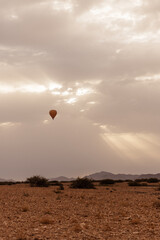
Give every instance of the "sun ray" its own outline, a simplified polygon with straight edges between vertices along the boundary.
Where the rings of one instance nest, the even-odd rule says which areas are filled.
[[[147,157],[154,158],[155,160],[159,158],[159,145],[157,145],[156,137],[152,135],[143,134],[123,133],[115,133],[117,134],[109,133],[105,133],[100,135],[102,136],[102,137],[107,144],[109,146],[116,152],[121,156],[124,156],[131,160],[138,161],[141,159],[141,161]]]

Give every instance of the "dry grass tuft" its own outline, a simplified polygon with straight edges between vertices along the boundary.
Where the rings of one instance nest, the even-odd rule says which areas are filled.
[[[99,213],[96,213],[95,217],[98,219],[100,219],[104,216],[103,215],[101,212],[97,212]]]
[[[51,215],[53,213],[48,209],[47,208],[44,212],[45,215]]]
[[[111,231],[113,229],[108,225],[110,224],[107,224],[105,225],[103,230],[106,232]]]
[[[29,210],[28,206],[23,206],[22,208],[22,212],[27,212]]]
[[[131,205],[129,201],[123,201],[121,204],[121,206],[125,208],[130,207],[130,205]]]
[[[58,189],[53,191],[55,192],[53,193],[59,194],[63,193]]]
[[[158,209],[160,208],[160,200],[156,200],[153,204],[154,207]]]
[[[81,232],[82,230],[81,226],[79,224],[75,224],[77,225],[73,226],[73,231],[77,233]]]
[[[16,240],[27,240],[27,239],[24,235],[24,233],[20,232],[17,236]]]
[[[23,195],[25,197],[29,197],[29,193],[24,192]]]
[[[57,196],[56,200],[61,200],[61,197],[59,196]]]
[[[23,237],[19,237],[15,240],[27,240],[27,239]]]
[[[45,216],[41,218],[40,223],[43,224],[52,224],[53,222],[53,221],[50,217],[46,216]]]
[[[141,222],[139,218],[135,217],[136,218],[132,218],[130,222],[131,224],[136,225],[140,224]]]

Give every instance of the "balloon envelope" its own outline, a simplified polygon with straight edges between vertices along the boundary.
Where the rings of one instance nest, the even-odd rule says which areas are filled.
[[[52,118],[53,120],[57,114],[57,111],[55,110],[50,110],[49,113]]]

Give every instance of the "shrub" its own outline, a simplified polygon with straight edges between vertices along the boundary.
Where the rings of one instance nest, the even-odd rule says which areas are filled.
[[[100,185],[107,185],[114,184],[116,182],[114,180],[110,179],[104,179],[100,181]]]
[[[91,180],[87,178],[79,178],[79,177],[71,183],[70,187],[73,188],[87,189],[91,189],[95,188],[93,183],[92,180]]]
[[[64,187],[62,183],[59,183],[59,190],[64,190]]]
[[[153,204],[153,206],[157,209],[159,209],[160,207],[160,201],[158,200],[156,200]]]
[[[41,218],[40,221],[41,224],[52,224],[53,222],[53,221],[49,216],[45,216]]]
[[[41,176],[32,176],[34,177],[27,178],[27,182],[29,182],[31,187],[48,187],[49,185],[49,183],[47,179]]]
[[[122,183],[126,181],[124,180],[118,179],[120,180],[114,180],[115,183]]]
[[[24,235],[23,233],[19,233],[16,239],[17,240],[27,240],[27,239]]]
[[[145,182],[146,183],[142,182],[141,185],[142,186],[147,186],[149,185]]]
[[[23,195],[25,197],[29,197],[29,193],[24,192]]]
[[[159,182],[159,179],[155,178],[150,178],[146,181],[149,183],[155,183]]]
[[[141,222],[139,218],[135,216],[135,217],[132,218],[130,222],[131,224],[136,225],[140,224]]]
[[[139,179],[134,180],[137,182],[147,182],[148,180],[149,179],[141,178]]]
[[[15,184],[15,182],[7,181],[2,181],[1,183],[0,181],[0,185],[11,185]]]
[[[130,181],[129,183],[128,181],[128,186],[142,186],[139,182],[135,181]]]
[[[27,212],[29,210],[28,206],[23,206],[22,208],[22,212]]]
[[[53,191],[55,192],[53,193],[59,194],[62,192],[58,189]]]
[[[59,186],[60,182],[58,181],[49,181],[50,185],[53,186]]]
[[[59,190],[64,190],[64,188],[63,183],[62,183],[58,181],[51,181],[48,183],[52,186],[59,186]]]

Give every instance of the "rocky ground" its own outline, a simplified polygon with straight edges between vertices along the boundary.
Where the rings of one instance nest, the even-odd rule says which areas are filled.
[[[160,191],[157,190],[157,186],[130,187],[125,183],[118,183],[112,186],[106,187],[96,186],[96,189],[85,190],[74,189],[70,189],[66,183],[62,191],[57,190],[56,186],[45,188],[33,188],[26,184],[7,186],[0,186],[0,240],[66,240],[70,239],[83,240],[130,240],[134,240],[138,239],[143,240],[156,240],[160,239]]]

